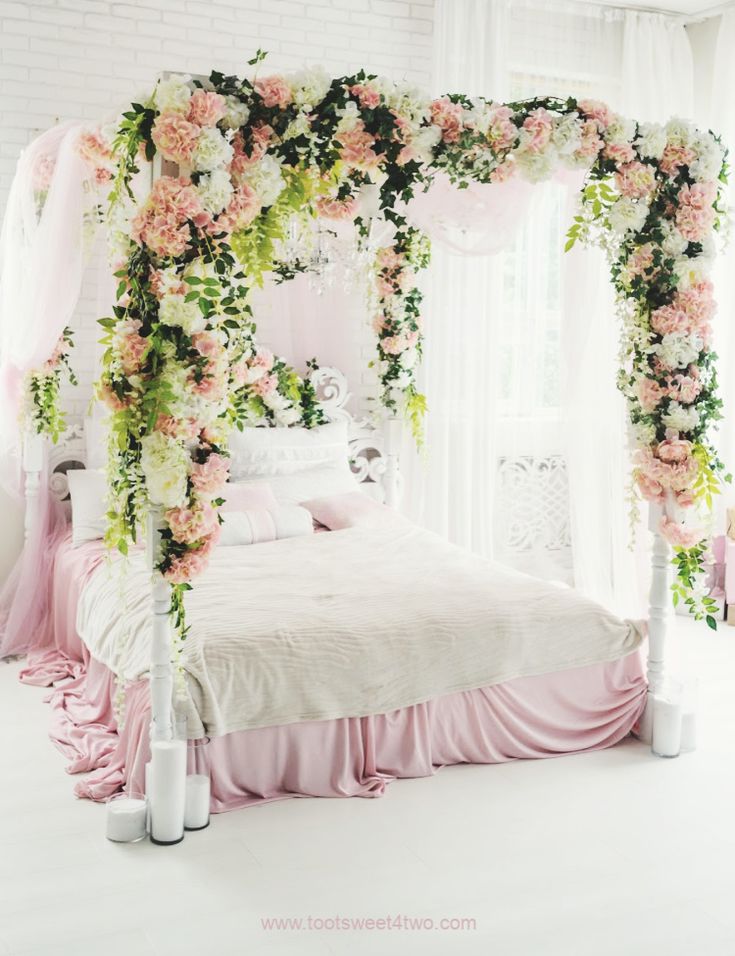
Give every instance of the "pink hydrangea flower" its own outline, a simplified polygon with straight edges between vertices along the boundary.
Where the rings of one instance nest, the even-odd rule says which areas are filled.
[[[678,195],[678,203],[676,211],[676,224],[683,237],[692,242],[698,242],[705,238],[706,234],[712,227],[715,215],[714,204],[716,197],[717,189],[715,184],[710,182],[683,186]]]
[[[226,104],[224,98],[218,93],[198,89],[191,95],[187,117],[190,122],[200,127],[214,127],[224,117],[226,110]]]
[[[123,372],[127,375],[132,375],[139,371],[149,347],[149,341],[138,333],[143,323],[136,319],[129,318],[119,321],[115,329],[115,341]]]
[[[191,165],[192,155],[201,131],[200,127],[186,119],[179,113],[170,112],[160,114],[155,120],[151,135],[153,141],[164,158],[181,165]]]
[[[254,86],[255,91],[259,94],[262,99],[265,106],[270,108],[277,107],[283,109],[292,102],[293,97],[291,89],[283,77],[276,74],[255,81]]]
[[[277,390],[278,384],[278,379],[276,375],[270,374],[266,374],[257,379],[251,386],[253,391],[260,396],[266,396]]]
[[[198,548],[186,551],[183,555],[172,557],[170,567],[164,574],[167,581],[174,584],[186,583],[203,573],[208,566],[211,553],[220,535],[220,531],[218,527],[214,532],[202,541]]]
[[[245,150],[243,136],[241,132],[236,133],[232,140],[234,153],[230,168],[230,174],[235,182],[241,181],[243,174],[263,158],[267,151],[268,145],[273,134],[273,129],[267,124],[260,124],[251,128],[251,149],[249,153]]]
[[[230,201],[224,212],[213,223],[210,229],[213,233],[223,232],[228,233],[236,232],[245,228],[253,221],[260,212],[261,204],[254,189],[248,183],[243,183],[233,193]]]
[[[375,141],[374,137],[365,130],[364,124],[360,119],[352,129],[341,132],[338,137],[337,141],[340,147],[339,153],[342,160],[351,167],[368,171],[374,170],[380,163],[380,156],[374,151]]]
[[[192,462],[190,469],[190,476],[192,484],[199,495],[213,497],[219,492],[229,476],[229,461],[226,457],[212,452],[204,463]]]
[[[191,544],[212,534],[218,526],[217,511],[208,501],[203,501],[192,507],[180,507],[169,510],[165,513],[165,517],[174,538],[181,543]]]
[[[655,173],[650,165],[638,162],[623,164],[618,170],[615,176],[617,186],[622,195],[634,198],[642,198],[649,195],[656,187]]]
[[[190,237],[187,221],[191,221],[199,228],[205,227],[212,219],[202,206],[196,190],[189,179],[164,176],[156,180],[147,201],[138,212],[131,225],[131,235],[134,241],[147,246],[156,254],[165,257],[182,255],[187,249]]]
[[[702,391],[702,383],[697,379],[689,375],[677,374],[670,380],[668,390],[668,395],[683,404],[690,404],[694,402]]]
[[[576,150],[575,155],[578,159],[593,161],[597,156],[604,145],[604,143],[599,134],[599,124],[593,119],[588,119],[582,124],[581,131],[581,142],[580,147]]]
[[[660,460],[669,463],[680,463],[686,461],[690,457],[693,447],[690,441],[674,438],[668,438],[660,443],[657,448],[657,455]]]
[[[161,432],[169,437],[188,442],[195,440],[200,434],[201,427],[199,422],[195,418],[178,419],[172,416],[159,415],[155,425],[155,430]]]
[[[523,148],[532,153],[539,153],[548,146],[553,130],[553,120],[551,114],[543,108],[539,108],[530,112],[523,123],[523,128],[526,132],[527,136],[524,141]]]
[[[487,137],[490,144],[496,151],[510,148],[515,141],[518,134],[518,130],[512,118],[513,114],[510,108],[506,106],[496,106],[491,111],[491,117],[488,129]]]
[[[672,178],[677,175],[681,166],[690,164],[695,158],[695,154],[693,150],[682,145],[667,144],[662,155],[659,165],[660,169],[667,175]]]
[[[635,151],[633,147],[630,143],[607,143],[604,148],[604,153],[605,157],[615,162],[619,165],[632,163],[635,158]]]
[[[644,412],[649,413],[653,411],[659,404],[665,394],[665,390],[653,379],[646,377],[642,377],[637,384],[637,393],[639,401]]]
[[[672,546],[687,549],[691,548],[698,544],[705,536],[704,532],[698,528],[688,528],[664,515],[661,520],[659,527],[661,534]]]
[[[651,326],[658,334],[663,335],[675,333],[688,333],[691,329],[691,325],[688,317],[685,311],[673,303],[661,307],[655,310],[651,315]]]
[[[374,109],[380,104],[381,98],[380,94],[377,89],[370,84],[355,84],[349,88],[349,92],[359,100],[360,106],[366,109]]]
[[[613,116],[609,106],[602,101],[591,99],[578,100],[578,109],[581,114],[590,120],[594,120],[600,130],[604,130],[609,126],[612,121]]]
[[[348,197],[344,199],[339,199],[325,196],[318,198],[315,204],[317,212],[322,217],[338,221],[353,220],[357,214],[359,207],[359,201],[354,197]]]
[[[433,101],[430,105],[431,122],[440,128],[443,141],[447,143],[454,143],[459,140],[463,127],[463,108],[461,104],[452,102],[446,96]]]

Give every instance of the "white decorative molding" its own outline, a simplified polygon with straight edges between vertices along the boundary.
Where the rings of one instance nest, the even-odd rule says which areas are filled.
[[[324,366],[311,371],[309,378],[325,415],[329,421],[345,421],[348,426],[351,468],[358,482],[376,486],[368,489],[380,498],[385,498],[387,504],[390,496],[387,481],[390,470],[384,434],[366,419],[355,419],[346,406],[351,397],[346,377],[338,368]],[[401,488],[396,449],[395,456],[394,481],[396,489],[395,501]]]
[[[496,514],[497,542],[502,551],[516,554],[540,549],[557,553],[563,563],[571,565],[571,536],[569,510],[569,493],[566,463],[562,455],[542,456],[526,455],[499,458],[497,475]]]
[[[48,482],[50,492],[59,501],[65,501],[69,495],[67,472],[75,469],[87,467],[87,456],[84,427],[82,422],[70,425],[62,434],[56,444],[48,443],[48,463],[49,467]]]

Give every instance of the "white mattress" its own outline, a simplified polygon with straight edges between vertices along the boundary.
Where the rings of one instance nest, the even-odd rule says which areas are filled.
[[[216,549],[210,567],[187,596],[188,635],[182,655],[190,736],[219,735],[244,729],[303,721],[384,713],[442,695],[529,676],[618,659],[637,649],[643,637],[639,626],[620,619],[574,591],[534,579],[486,561],[406,522],[386,530],[352,529],[249,546]],[[98,567],[84,589],[78,611],[78,630],[92,655],[127,680],[136,680],[147,673],[150,635],[150,598],[142,555],[121,572],[121,565]]]

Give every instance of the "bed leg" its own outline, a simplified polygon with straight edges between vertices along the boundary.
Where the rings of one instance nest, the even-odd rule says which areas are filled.
[[[661,688],[664,677],[664,659],[667,628],[671,612],[670,572],[671,566],[669,545],[658,530],[663,511],[660,505],[649,505],[649,528],[653,533],[652,574],[649,604],[648,629],[648,651],[647,670],[648,690],[646,706],[641,722],[638,736],[645,742],[650,743],[652,734],[653,698]]]

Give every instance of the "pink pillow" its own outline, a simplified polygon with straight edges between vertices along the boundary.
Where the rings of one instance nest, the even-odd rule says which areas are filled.
[[[402,519],[395,511],[378,502],[362,491],[354,491],[313,499],[302,503],[302,507],[306,508],[317,521],[333,531],[354,527],[377,528],[391,526]]]
[[[223,512],[268,511],[276,509],[278,504],[270,485],[266,482],[228,482],[220,496],[225,500],[221,509]]]

